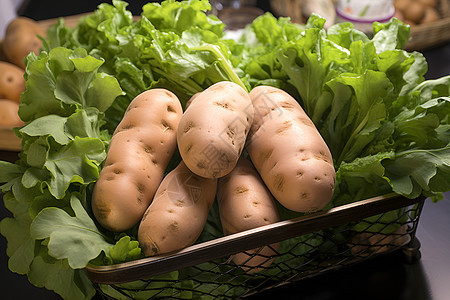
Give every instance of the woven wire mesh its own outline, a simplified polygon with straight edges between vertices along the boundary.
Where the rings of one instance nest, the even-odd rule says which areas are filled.
[[[415,236],[423,202],[417,204],[376,215],[351,223],[291,238],[278,243],[240,253],[241,258],[236,265],[236,255],[202,263],[194,266],[154,277],[125,283],[108,285],[102,284],[95,284],[99,294],[105,299],[155,299],[159,298],[170,299],[234,299],[256,294],[264,290],[287,284],[360,262],[370,258],[397,250],[408,245]]]

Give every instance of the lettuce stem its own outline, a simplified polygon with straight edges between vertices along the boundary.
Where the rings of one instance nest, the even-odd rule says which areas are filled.
[[[157,68],[153,68],[152,70],[156,73],[160,75],[161,75],[167,79],[172,81],[181,86],[193,94],[205,90],[194,81],[190,79],[178,80],[173,79],[173,78],[163,71]]]
[[[238,75],[234,72],[233,68],[228,60],[223,54],[220,50],[218,46],[207,44],[209,45],[204,45],[190,48],[190,50],[204,51],[208,51],[212,53],[216,58],[219,62],[223,70],[227,75],[230,80],[231,81],[241,86],[244,90],[248,92],[248,90],[244,83],[241,80]]]
[[[369,117],[369,113],[367,113],[364,118],[359,124],[355,130],[354,129],[351,135],[347,141],[344,147],[339,156],[339,158],[337,162],[337,166],[340,166],[341,162],[342,163],[345,156],[349,150],[355,139],[355,137],[364,127],[368,121]],[[368,112],[370,111],[369,109]]]

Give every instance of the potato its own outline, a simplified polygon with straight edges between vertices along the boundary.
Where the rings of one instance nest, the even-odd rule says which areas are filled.
[[[405,23],[404,19],[405,21],[405,19],[402,12],[397,10],[396,9],[394,16],[396,18]]]
[[[8,60],[4,51],[3,44],[3,40],[0,40],[0,61],[8,61]]]
[[[254,121],[248,137],[247,150],[255,167],[273,196],[285,207],[296,212],[310,212],[322,209],[330,200],[334,192],[335,182],[335,172],[331,154],[325,142],[309,118],[295,99],[285,92],[277,88],[266,86],[257,86],[250,93],[254,108]]]
[[[38,37],[38,35],[44,37],[44,31],[37,22],[29,18],[23,17],[17,17],[10,22],[6,28],[3,47],[6,56],[10,62],[24,69],[25,69],[24,58],[31,52],[39,54],[42,42]]]
[[[195,101],[191,102],[181,118],[177,134],[178,147],[183,160],[193,173],[206,178],[221,178],[230,172],[236,164],[243,149],[248,132],[253,120],[253,108],[248,93],[237,84],[225,81],[214,84],[195,97]]]
[[[25,91],[25,86],[24,71],[18,67],[8,62],[0,61],[0,99],[7,99],[15,101],[15,102],[20,103],[20,97],[22,92]]]
[[[147,256],[163,254],[179,250],[191,245],[197,240],[203,230],[206,223],[208,214],[215,198],[217,187],[217,179],[209,179],[200,177],[191,172],[186,166],[182,160],[178,166],[165,177],[158,189],[152,202],[146,211],[140,223],[138,234],[138,240],[143,253]]]
[[[185,105],[185,109],[187,109],[189,106],[194,100],[197,96],[201,94],[199,91],[198,93],[197,93],[192,96],[191,97],[186,103]]]
[[[349,240],[346,244],[350,249],[351,253],[355,256],[366,257],[375,254],[389,251],[394,248],[402,246],[410,242],[411,236],[407,233],[408,227],[407,225],[403,225],[394,232],[390,234],[377,233],[365,232],[356,232]]]
[[[217,197],[219,208],[220,218],[224,234],[227,235],[247,230],[274,223],[279,221],[279,216],[276,204],[272,196],[252,164],[248,159],[241,157],[232,172],[225,176],[219,179]],[[238,265],[242,267],[244,271],[251,273],[258,272],[269,266],[274,259],[270,257],[275,255],[280,243],[271,244],[273,245],[250,250],[233,255],[232,259]]]
[[[440,18],[440,16],[436,9],[432,7],[428,7],[425,9],[425,13],[424,16],[421,21],[421,24],[425,24],[435,22],[439,20]]]
[[[397,12],[398,11],[404,12],[406,8],[410,5],[413,0],[395,0],[394,2],[394,6]]]
[[[122,120],[116,129],[110,143],[105,164],[95,185],[92,198],[92,207],[95,217],[100,224],[107,229],[116,232],[121,232],[129,229],[139,223],[145,211],[151,202],[156,191],[163,178],[165,170],[176,148],[176,130],[182,114],[181,103],[174,94],[164,89],[151,89],[140,94],[131,102]]]
[[[5,99],[0,99],[0,125],[15,127],[23,126],[24,122],[20,119],[18,114],[19,104],[16,102],[11,100]]]
[[[437,0],[417,0],[420,2],[424,5],[427,6],[436,7],[437,5]]]
[[[413,21],[415,23],[420,23],[421,20],[424,16],[425,10],[425,6],[421,3],[417,1],[412,1],[405,9],[403,12],[405,19]]]

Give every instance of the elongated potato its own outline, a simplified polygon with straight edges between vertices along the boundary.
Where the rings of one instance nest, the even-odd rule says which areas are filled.
[[[17,17],[9,23],[6,29],[3,44],[5,54],[9,61],[14,64],[23,69],[25,69],[24,59],[31,51],[38,55],[42,46],[42,42],[37,35],[44,37],[45,33],[38,23],[32,19],[24,17]]]
[[[209,179],[198,176],[191,172],[186,166],[182,160],[179,165],[166,176],[161,183],[150,206],[148,208],[143,217],[138,230],[138,239],[142,250],[146,256],[150,256],[167,253],[182,249],[193,244],[197,239],[203,230],[207,220],[207,216],[215,198],[217,187],[217,179]]]
[[[0,125],[10,126],[12,127],[16,127],[24,125],[24,123],[20,118],[18,114],[19,106],[20,105],[16,102],[11,100],[5,99],[0,99]]]
[[[243,149],[247,135],[253,120],[253,108],[248,93],[237,84],[225,81],[214,84],[200,94],[195,96],[195,101],[191,102],[181,118],[177,134],[178,147],[183,160],[191,171],[200,176],[207,178],[219,178],[229,173],[235,166]]]
[[[219,179],[217,197],[221,223],[225,235],[236,233],[274,223],[279,221],[279,216],[275,201],[254,167],[248,159],[241,157],[232,172],[225,176]],[[279,242],[272,245],[235,254],[232,259],[236,264],[241,266],[247,272],[252,273],[260,271],[271,264],[273,260],[272,257],[279,246]]]
[[[20,97],[22,92],[25,91],[25,86],[24,71],[12,63],[0,61],[0,99],[7,99],[12,100],[20,104]]]
[[[247,142],[247,149],[252,161],[272,195],[284,206],[291,210],[299,212],[309,212],[322,209],[331,199],[334,192],[335,182],[335,173],[332,156],[325,142],[309,118],[295,99],[285,92],[277,88],[266,86],[258,86],[249,93],[253,103],[255,113],[254,121]]]
[[[92,209],[97,220],[103,227],[115,232],[121,232],[129,229],[139,223],[145,211],[151,202],[156,191],[163,178],[165,170],[176,148],[176,130],[182,114],[181,103],[174,94],[164,89],[151,89],[140,94],[131,102],[122,120],[116,129],[111,140],[105,165],[95,186],[92,199]]]

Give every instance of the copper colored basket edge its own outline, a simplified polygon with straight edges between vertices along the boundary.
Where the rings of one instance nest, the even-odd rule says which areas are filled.
[[[423,196],[412,199],[393,193],[375,197],[317,212],[289,220],[282,221],[250,230],[222,237],[209,241],[193,245],[171,254],[143,258],[138,260],[107,266],[88,265],[85,269],[88,277],[92,282],[100,284],[111,284],[124,283],[147,278],[203,263],[212,260],[229,256],[244,251],[283,241],[284,240],[336,226],[359,220],[375,215],[415,204],[425,200]]]

